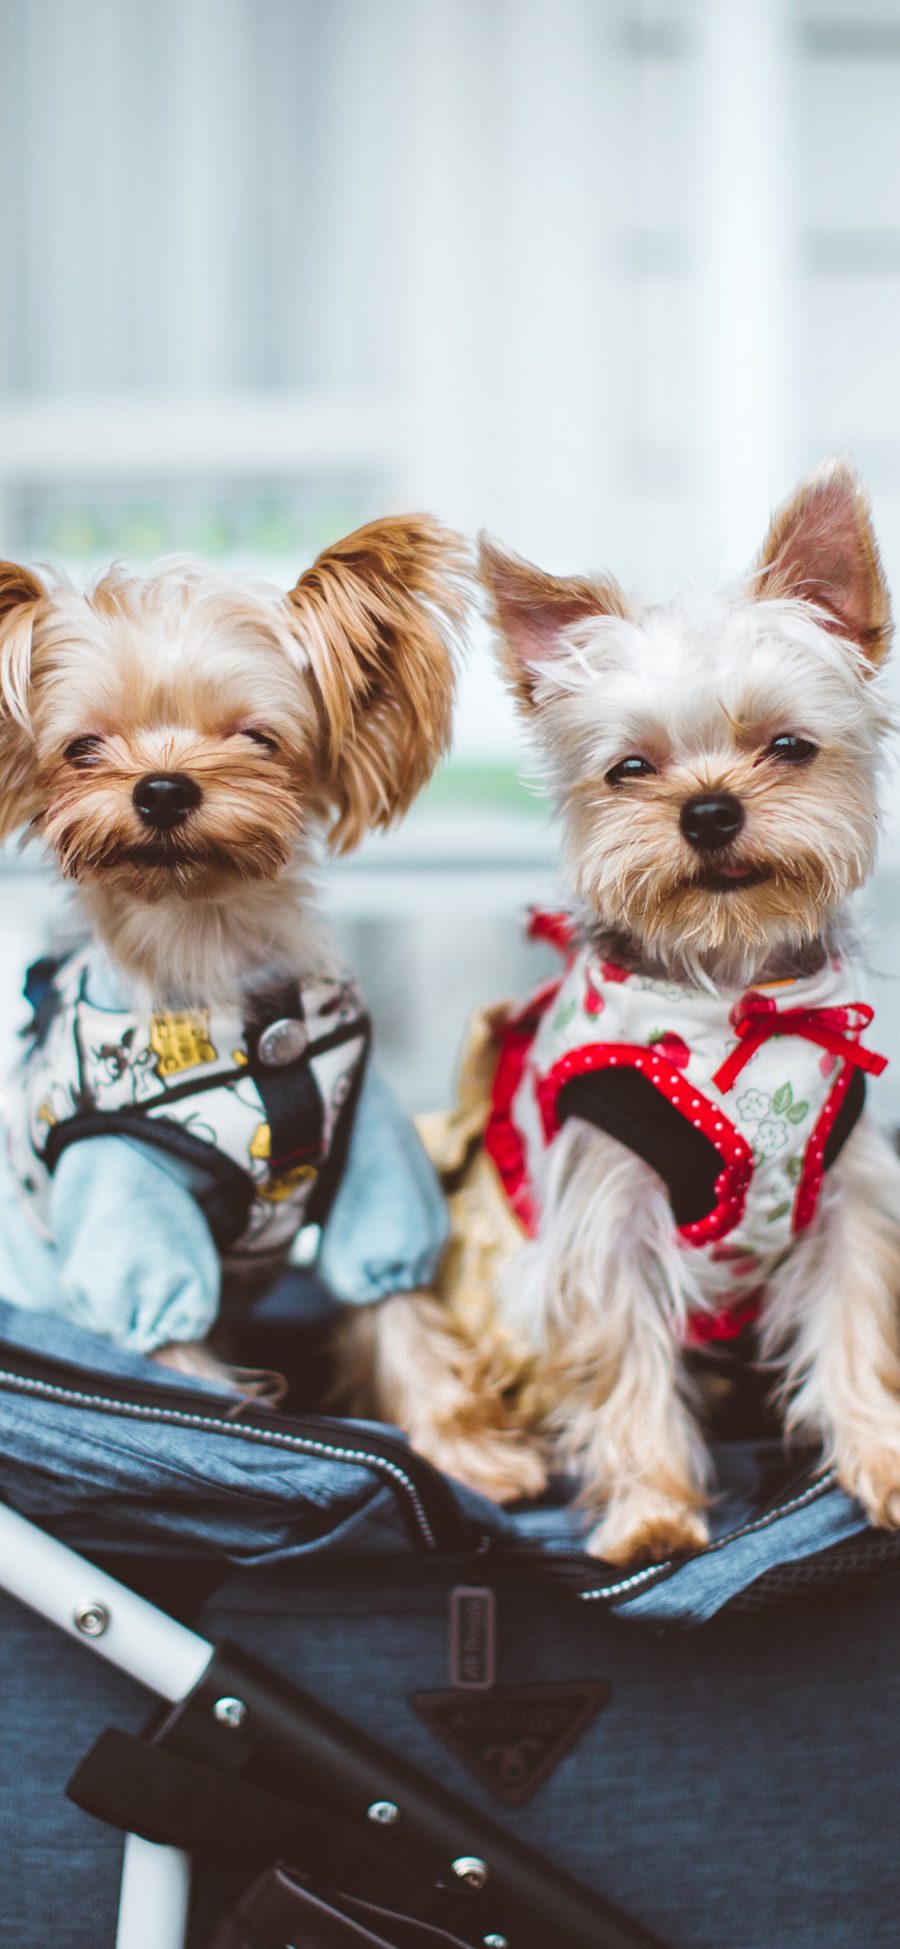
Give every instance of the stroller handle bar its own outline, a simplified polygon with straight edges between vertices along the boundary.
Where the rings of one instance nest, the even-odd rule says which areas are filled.
[[[174,1703],[198,1684],[212,1657],[213,1645],[38,1528],[4,1504],[0,1503],[0,1586],[68,1634],[82,1642],[162,1698]]]
[[[176,1702],[200,1680],[212,1657],[213,1646],[0,1502],[0,1587],[167,1701]],[[116,1949],[183,1949],[187,1933],[191,1875],[189,1856],[178,1847],[157,1845],[131,1833],[125,1839],[116,1941]]]

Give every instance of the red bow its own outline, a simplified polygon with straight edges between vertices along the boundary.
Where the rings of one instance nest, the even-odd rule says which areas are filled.
[[[879,1074],[887,1067],[887,1058],[861,1047],[856,1039],[873,1020],[873,1009],[866,1004],[857,1002],[841,1007],[779,1009],[773,999],[753,990],[743,997],[731,1017],[739,1040],[712,1078],[721,1093],[727,1092],[760,1046],[772,1035],[799,1035],[868,1073]]]
[[[545,940],[565,954],[572,946],[575,933],[574,921],[567,912],[552,912],[533,907],[528,910],[527,927],[527,937],[533,941]]]

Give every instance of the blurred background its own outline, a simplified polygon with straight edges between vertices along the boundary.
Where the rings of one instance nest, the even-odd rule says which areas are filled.
[[[610,567],[626,585],[658,597],[694,573],[733,575],[755,552],[772,506],[823,455],[850,452],[869,483],[890,580],[900,591],[900,0],[153,0],[0,0],[0,553],[87,574],[117,556],[135,564],[184,548],[291,583],[323,544],[380,512],[425,507],[469,531],[482,526],[556,571]],[[522,781],[524,751],[482,644],[466,676],[455,752],[402,830],[329,873],[329,906],[374,1005],[383,1058],[412,1108],[445,1099],[464,1019],[474,1003],[526,988],[546,964],[519,936],[522,907],[554,895],[554,835],[547,807]],[[0,1039],[13,1036],[21,964],[41,940],[58,896],[28,855],[9,857],[0,878]],[[870,933],[882,1046],[900,1058],[900,829],[893,786]],[[900,1060],[886,1100],[900,1116]]]

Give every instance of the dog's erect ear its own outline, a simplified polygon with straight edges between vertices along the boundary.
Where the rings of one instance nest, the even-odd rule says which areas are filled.
[[[498,636],[503,668],[521,704],[532,707],[541,664],[548,664],[560,648],[560,635],[575,623],[594,617],[630,617],[632,612],[623,592],[612,579],[601,577],[557,577],[504,550],[483,534],[479,542],[479,568],[488,596],[489,615]]]
[[[773,518],[750,589],[759,598],[774,597],[808,601],[826,613],[826,626],[857,645],[874,667],[888,655],[892,631],[890,601],[873,529],[868,499],[852,467],[842,460],[827,463],[799,487]]]
[[[449,745],[459,639],[467,604],[468,562],[463,541],[427,516],[388,517],[365,526],[323,552],[290,593],[296,633],[307,654],[322,721],[322,791],[334,815],[329,841],[334,850],[347,852],[373,827],[385,827],[405,811]]]
[[[33,814],[34,746],[29,727],[28,696],[31,676],[32,632],[36,612],[47,591],[31,571],[14,563],[0,561],[0,838],[5,837]]]

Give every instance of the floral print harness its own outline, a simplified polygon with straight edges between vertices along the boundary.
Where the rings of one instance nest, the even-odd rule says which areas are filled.
[[[563,916],[535,916],[531,934],[551,939],[567,954],[566,972],[505,1021],[484,1142],[514,1211],[529,1235],[539,1227],[539,1161],[568,1116],[577,1115],[622,1141],[651,1164],[667,1184],[681,1244],[705,1253],[720,1274],[711,1280],[723,1307],[691,1321],[691,1339],[731,1338],[754,1316],[763,1282],[816,1212],[824,1172],[839,1154],[863,1107],[865,1072],[878,1074],[887,1060],[862,1046],[859,1038],[873,1018],[870,1006],[850,998],[852,977],[839,960],[828,960],[814,975],[720,995],[638,973],[604,960],[589,946],[575,947]]]

